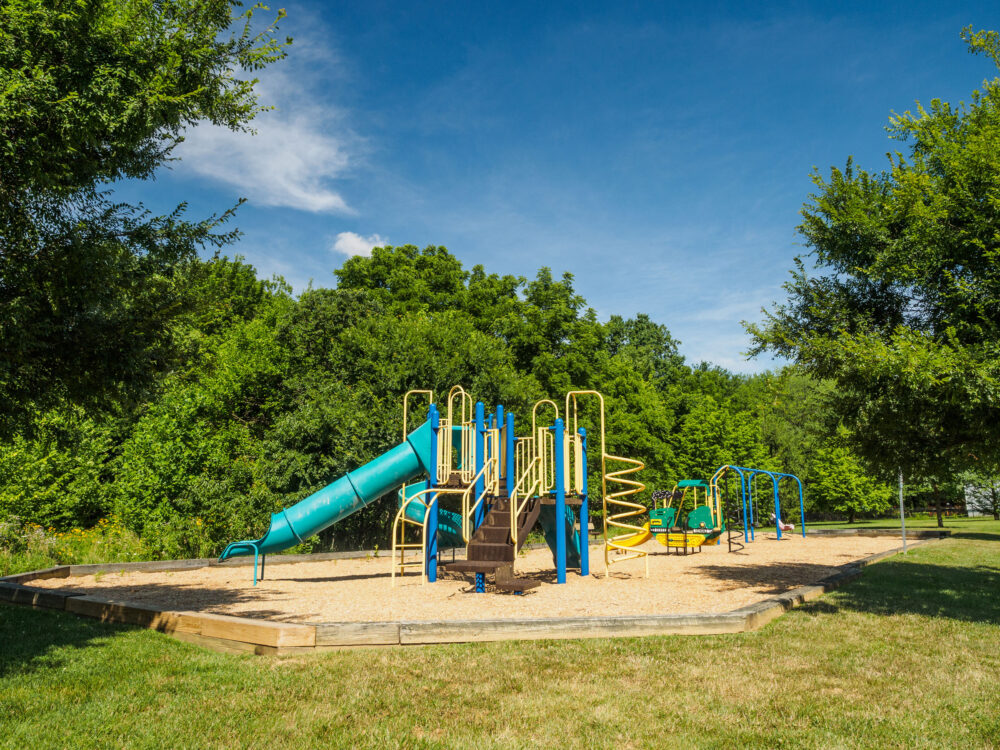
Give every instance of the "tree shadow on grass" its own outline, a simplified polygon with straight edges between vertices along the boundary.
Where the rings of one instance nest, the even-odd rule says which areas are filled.
[[[827,602],[840,609],[881,615],[914,614],[973,622],[1000,624],[1000,567],[987,565],[969,566],[951,566],[921,563],[917,564],[898,560],[888,560],[866,569],[863,575],[826,598]],[[803,609],[817,611],[813,604],[806,604]]]
[[[1000,567],[988,565],[954,566],[890,559],[864,569],[861,577],[847,583],[822,600],[802,605],[804,611],[816,613],[835,611],[853,611],[881,615],[914,614],[967,621],[1000,624]],[[804,563],[772,563],[758,566],[705,566],[691,573],[707,575],[719,580],[753,586],[770,595],[777,595],[796,587],[820,582],[837,569],[827,566]]]
[[[958,529],[953,529],[949,538],[961,540],[987,541],[992,542],[1000,542],[1000,533],[980,532],[971,532]]]
[[[131,626],[108,624],[75,616],[54,610],[36,609],[3,603],[0,607],[0,643],[4,644],[0,650],[0,679],[6,677],[38,670],[60,669],[72,654],[63,647],[84,648],[109,648],[110,638],[124,631],[136,629]]]

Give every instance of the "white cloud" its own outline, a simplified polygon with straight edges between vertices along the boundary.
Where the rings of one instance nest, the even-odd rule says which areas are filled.
[[[276,108],[261,113],[250,123],[255,132],[238,132],[206,123],[187,131],[184,140],[174,154],[180,158],[177,169],[232,187],[235,193],[260,206],[286,207],[314,213],[335,213],[351,215],[355,213],[334,183],[358,165],[364,144],[346,125],[345,114],[330,101],[338,94],[332,83],[343,71],[345,63],[337,57],[328,38],[321,36],[322,24],[311,23],[311,32],[297,33],[293,54],[273,67],[260,72],[255,88],[261,104]]]
[[[183,167],[194,173],[235,187],[238,193],[258,205],[294,208],[310,212],[354,213],[339,193],[328,185],[329,181],[341,175],[349,166],[349,158],[342,144],[334,137],[321,131],[311,117],[291,117],[279,111],[260,114],[254,124],[257,134],[234,132],[220,126],[204,125],[190,131],[179,151]]]
[[[368,257],[374,247],[380,247],[387,244],[387,239],[375,234],[365,237],[352,232],[341,232],[337,236],[333,244],[332,249],[345,255],[350,256],[360,255]]]

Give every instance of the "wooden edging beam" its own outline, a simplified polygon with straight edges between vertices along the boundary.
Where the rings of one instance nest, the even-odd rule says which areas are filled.
[[[860,576],[865,567],[902,551],[901,547],[872,555],[847,565],[830,577],[730,612],[710,614],[504,619],[449,621],[350,622],[309,624],[283,623],[259,619],[183,611],[163,611],[142,604],[106,600],[74,592],[26,586],[24,581],[68,577],[73,567],[92,568],[98,566],[62,566],[0,579],[0,602],[60,610],[106,622],[153,629],[190,643],[224,652],[275,655],[303,653],[322,649],[396,645],[411,645],[518,640],[637,637],[655,635],[701,635],[745,632],[759,629],[794,607],[812,600]],[[915,541],[910,547],[923,545],[943,537]]]

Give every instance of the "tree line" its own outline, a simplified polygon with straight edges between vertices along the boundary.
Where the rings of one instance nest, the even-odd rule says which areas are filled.
[[[533,280],[494,274],[477,265],[469,271],[444,247],[377,247],[370,257],[353,257],[338,270],[335,288],[312,288],[296,296],[281,280],[263,281],[247,263],[222,257],[189,261],[176,280],[185,311],[172,321],[173,365],[150,385],[147,398],[101,411],[67,402],[34,412],[30,425],[0,446],[0,512],[61,529],[89,525],[111,515],[168,554],[210,554],[226,541],[263,532],[272,512],[288,506],[401,441],[401,396],[411,388],[433,388],[439,395],[458,382],[488,405],[501,403],[515,412],[524,431],[535,401],[574,389],[596,389],[606,397],[609,451],[644,461],[645,498],[681,478],[705,478],[721,464],[736,463],[797,473],[806,483],[809,510],[850,514],[883,510],[892,491],[869,476],[836,431],[829,432],[828,386],[791,371],[742,377],[706,364],[687,365],[667,329],[644,315],[601,321],[574,290],[570,274],[557,278],[543,267]],[[396,500],[389,496],[337,526],[317,544],[347,547],[384,545]]]

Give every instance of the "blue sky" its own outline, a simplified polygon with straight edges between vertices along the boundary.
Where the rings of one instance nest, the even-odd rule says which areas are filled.
[[[469,267],[482,262],[489,271],[532,276],[541,265],[575,274],[577,288],[602,317],[646,312],[670,329],[687,357],[749,373],[772,366],[770,359],[745,360],[749,341],[740,324],[780,297],[792,257],[803,250],[794,231],[814,166],[825,172],[851,155],[864,167],[881,168],[891,146],[883,129],[889,114],[938,97],[957,103],[994,72],[988,59],[968,55],[958,35],[963,26],[1000,28],[997,5],[985,3],[427,3],[290,3],[282,31],[296,38],[287,59],[261,75],[261,99],[277,108],[258,117],[256,136],[198,127],[176,153],[182,158],[151,183],[120,186],[126,197],[163,211],[186,199],[193,218],[220,211],[246,196],[236,222],[245,235],[236,248],[265,275],[280,274],[296,288],[334,285],[333,272],[351,252],[366,252],[372,243],[445,245]]]

